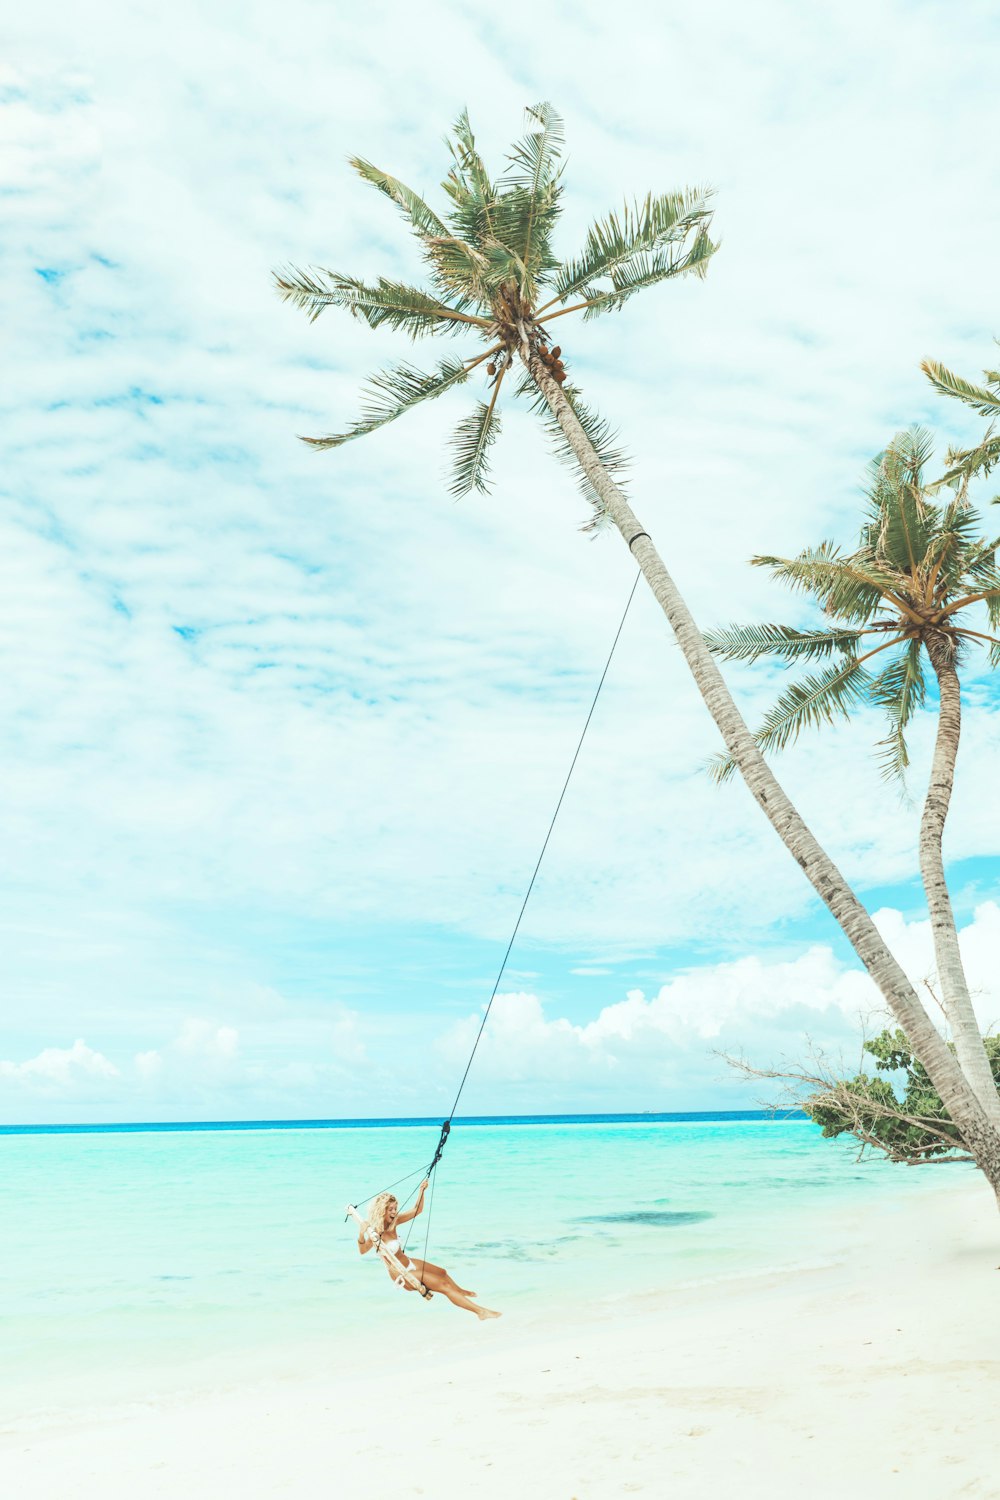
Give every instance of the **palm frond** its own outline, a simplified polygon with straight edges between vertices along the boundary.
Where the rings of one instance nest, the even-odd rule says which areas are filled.
[[[505,180],[523,189],[534,199],[541,190],[557,178],[561,169],[559,164],[565,139],[563,120],[550,103],[544,101],[526,108],[527,123],[535,125],[514,146],[508,158],[510,164],[504,174]]]
[[[729,781],[737,770],[737,764],[734,758],[726,752],[718,752],[710,757],[704,765],[710,779],[721,785]]]
[[[949,370],[939,362],[927,359],[922,362],[921,367],[937,390],[943,394],[957,399],[970,406],[981,415],[988,417],[1000,417],[1000,391],[971,383]]]
[[[454,162],[442,186],[452,201],[449,220],[457,237],[477,247],[495,236],[493,218],[498,192],[477,149],[467,110],[463,109],[452,129],[452,135],[445,140]]]
[[[992,569],[995,547],[976,537],[981,523],[979,517],[959,495],[936,513],[936,526],[925,556],[925,567],[929,580],[933,579],[935,596],[946,597],[965,577],[974,582],[978,571],[985,565]]]
[[[889,720],[890,734],[876,746],[883,779],[904,781],[909,762],[905,732],[914,714],[926,701],[926,684],[921,657],[921,642],[915,639],[906,643],[905,647],[871,683],[870,694],[873,702],[884,710]]]
[[[765,718],[755,737],[762,750],[780,750],[796,739],[803,729],[823,723],[832,723],[837,718],[849,719],[851,709],[863,701],[870,688],[871,674],[856,660],[852,659],[845,664],[830,668],[825,672],[805,678],[785,690]]]
[[[785,749],[806,728],[822,723],[831,723],[838,717],[849,719],[851,710],[869,694],[872,680],[871,674],[853,657],[819,675],[807,677],[785,690],[767,715],[753,738],[763,752]],[[720,784],[729,780],[737,769],[736,761],[729,753],[721,752],[709,759],[706,768],[711,778]]]
[[[1000,541],[986,541],[969,557],[965,570],[965,576],[975,593],[983,593],[987,596],[982,602],[986,609],[991,629],[1000,629],[1000,569],[997,565],[996,554]]]
[[[529,272],[520,256],[506,245],[497,242],[487,244],[482,252],[485,261],[484,282],[489,288],[499,288],[507,285],[524,286],[529,278]]]
[[[705,230],[698,232],[694,241],[687,251],[682,253],[674,246],[665,247],[651,253],[642,253],[619,265],[611,274],[612,288],[607,290],[590,290],[585,297],[584,320],[590,319],[610,311],[619,311],[633,295],[665,280],[689,274],[702,277],[706,274],[708,263],[718,247]]]
[[[752,662],[765,655],[772,655],[787,661],[828,657],[836,651],[854,655],[861,637],[861,631],[837,629],[821,629],[802,631],[784,625],[765,623],[746,625],[737,625],[704,632],[704,638],[711,651],[727,660]]]
[[[871,480],[869,495],[871,507],[867,538],[882,565],[914,576],[923,561],[932,535],[937,514],[925,499],[922,478],[923,467],[933,450],[933,437],[925,430],[916,427],[899,433],[870,466]]]
[[[452,441],[454,452],[453,475],[450,492],[459,499],[475,488],[481,493],[489,493],[489,450],[499,434],[501,427],[500,415],[492,404],[478,403],[473,412],[459,424]]]
[[[467,108],[463,108],[452,129],[452,139],[447,142],[461,176],[465,181],[467,189],[482,201],[488,202],[494,197],[496,191],[483,160],[478,152]]]
[[[363,158],[351,157],[349,162],[359,174],[398,206],[419,236],[447,235],[448,231],[445,224],[420,196],[399,180],[384,172]]]
[[[485,255],[476,247],[454,235],[446,234],[429,238],[425,241],[427,254],[431,264],[431,279],[448,295],[458,295],[471,305],[486,308],[489,301],[487,278],[489,264]]]
[[[549,103],[543,102],[526,109],[528,120],[536,125],[513,147],[503,181],[524,196],[519,203],[520,233],[512,239],[513,224],[507,224],[499,238],[518,254],[530,278],[535,279],[555,265],[549,249],[551,232],[558,212],[559,196],[560,159],[564,142],[563,120]],[[531,286],[523,286],[525,294],[531,293]]]
[[[943,487],[958,488],[964,498],[964,488],[971,479],[979,476],[986,477],[1000,464],[1000,435],[996,435],[991,424],[979,445],[969,449],[949,449],[946,455],[947,470],[941,477],[928,486],[928,491],[933,492]]]
[[[922,485],[923,471],[933,454],[934,448],[934,435],[930,430],[918,424],[914,424],[897,432],[888,447],[895,461],[907,475],[910,483],[919,489]]]
[[[417,404],[439,396],[452,387],[464,383],[468,376],[466,365],[460,361],[445,360],[431,373],[422,372],[407,365],[400,365],[379,373],[370,378],[361,417],[343,434],[302,439],[316,450],[334,448],[386,425]]]
[[[806,549],[796,558],[759,555],[751,559],[751,565],[768,567],[774,578],[797,590],[813,594],[828,613],[849,621],[862,623],[871,619],[883,601],[886,591],[895,585],[896,580],[865,561],[843,556],[833,542],[825,541],[815,548]]]
[[[463,332],[470,323],[480,322],[452,309],[428,292],[380,277],[373,287],[357,279],[322,269],[303,270],[290,267],[280,273],[275,273],[276,286],[282,298],[301,308],[313,322],[327,306],[343,308],[374,329],[384,324],[406,332],[414,339],[429,334]]]
[[[556,455],[577,474],[580,491],[592,508],[593,515],[582,530],[598,531],[607,521],[604,503],[590,481],[580,468],[573,449],[532,378],[526,372],[517,387],[516,396],[528,396],[530,408],[540,415]],[[604,469],[620,488],[624,488],[624,476],[632,461],[618,445],[618,434],[611,424],[583,402],[578,387],[564,384],[562,392],[584,430]]]
[[[613,212],[590,226],[581,255],[559,266],[553,282],[561,302],[591,288],[596,281],[611,276],[637,255],[657,250],[667,244],[678,244],[711,219],[710,190],[690,189],[682,192],[647,196],[643,201],[624,206],[621,216]]]

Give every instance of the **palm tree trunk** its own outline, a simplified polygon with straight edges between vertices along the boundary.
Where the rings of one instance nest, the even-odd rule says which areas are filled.
[[[1000,1207],[1000,1134],[989,1122],[980,1103],[902,969],[884,943],[868,913],[797,812],[766,763],[690,613],[649,536],[642,527],[621,490],[608,475],[568,401],[532,349],[522,329],[521,358],[565,436],[579,464],[632,553],[673,630],[699,690],[749,790],[850,941],[927,1070],[947,1110],[961,1132],[966,1145],[993,1188]]]
[[[943,862],[943,832],[950,805],[961,729],[960,687],[951,644],[943,638],[932,639],[927,646],[940,690],[940,707],[931,774],[921,820],[919,846],[920,866],[928,907],[944,1007],[959,1064],[993,1125],[1000,1132],[1000,1099],[968,989]]]

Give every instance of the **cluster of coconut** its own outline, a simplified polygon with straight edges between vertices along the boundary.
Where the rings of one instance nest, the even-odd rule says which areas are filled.
[[[543,344],[539,344],[537,352],[539,357],[545,365],[553,378],[560,385],[565,381],[567,373],[561,359],[561,346],[556,345],[550,350]]]

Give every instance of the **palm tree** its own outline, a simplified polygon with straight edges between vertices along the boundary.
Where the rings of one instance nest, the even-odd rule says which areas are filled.
[[[499,394],[508,372],[520,366],[514,394],[527,398],[545,422],[563,456],[575,464],[592,509],[591,526],[614,526],[621,534],[671,625],[703,699],[753,796],[842,928],[901,1025],[1000,1201],[1000,1140],[954,1057],[866,911],[780,787],[734,703],[717,666],[654,544],[632,509],[619,482],[624,460],[610,428],[568,383],[560,345],[553,344],[551,323],[577,313],[585,320],[622,308],[638,291],[685,274],[703,274],[716,247],[710,237],[711,199],[704,190],[650,196],[594,223],[578,256],[560,262],[553,250],[553,234],[560,208],[562,124],[551,105],[541,103],[528,111],[528,133],[514,146],[502,176],[491,178],[477,150],[466,112],[459,117],[450,144],[452,165],[442,186],[450,204],[442,218],[409,187],[363,159],[352,159],[356,171],[398,207],[415,235],[429,276],[426,288],[381,279],[372,286],[332,271],[290,269],[275,276],[280,294],[315,318],[328,306],[342,307],[374,328],[384,324],[418,337],[440,334],[476,334],[481,346],[473,355],[443,361],[430,374],[402,364],[374,377],[361,418],[341,434],[307,440],[316,448],[335,447],[393,421],[414,406],[465,382],[485,364],[486,393],[455,433],[454,493],[486,487],[489,449],[499,430]]]
[[[757,556],[752,563],[769,569],[773,577],[816,600],[829,624],[803,630],[778,624],[735,626],[706,633],[709,649],[726,660],[755,661],[768,655],[786,663],[825,661],[831,664],[785,689],[755,737],[762,751],[781,750],[807,728],[831,723],[866,705],[880,709],[888,720],[888,734],[878,745],[884,776],[901,780],[909,763],[906,730],[926,698],[925,656],[937,681],[939,699],[936,742],[920,828],[919,852],[945,1012],[951,1028],[958,1061],[992,1123],[1000,1131],[1000,1099],[968,990],[944,868],[942,840],[951,797],[961,729],[961,699],[958,669],[967,650],[987,644],[992,665],[1000,664],[1000,637],[971,627],[968,611],[984,605],[992,630],[1000,628],[1000,575],[995,558],[1000,539],[979,536],[980,521],[960,493],[942,506],[930,502],[923,475],[934,445],[928,432],[915,428],[902,433],[869,465],[866,514],[857,548],[846,555],[830,540],[793,558]],[[720,780],[736,769],[732,758],[720,757],[715,768]]]
[[[956,375],[937,361],[924,360],[921,367],[939,393],[960,400],[991,421],[981,443],[970,449],[951,449],[946,456],[948,471],[931,487],[935,489],[945,486],[955,488],[964,497],[970,479],[978,475],[987,476],[1000,462],[1000,435],[995,432],[993,422],[1000,417],[1000,370],[987,370],[983,372],[984,385],[975,385]]]

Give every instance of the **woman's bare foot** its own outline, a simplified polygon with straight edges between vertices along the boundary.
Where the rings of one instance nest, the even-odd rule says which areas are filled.
[[[500,1312],[484,1308],[477,1308],[475,1310],[480,1321],[493,1318],[497,1318],[501,1316]]]

